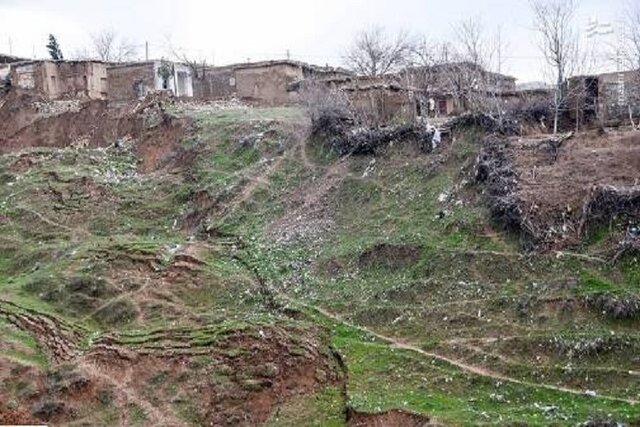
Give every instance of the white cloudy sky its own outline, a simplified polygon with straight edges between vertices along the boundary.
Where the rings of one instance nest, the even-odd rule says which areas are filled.
[[[389,32],[405,29],[415,34],[423,34],[431,39],[453,39],[452,25],[461,20],[473,16],[480,17],[487,31],[493,31],[501,25],[503,37],[509,39],[507,58],[502,71],[515,76],[521,81],[544,80],[543,62],[531,29],[531,17],[527,0],[239,0],[225,1],[189,0],[98,0],[0,0],[0,52],[8,52],[11,44],[13,54],[28,57],[46,57],[45,46],[49,32],[56,35],[67,58],[89,43],[89,34],[103,28],[111,28],[140,47],[141,56],[145,40],[149,42],[152,57],[166,56],[166,37],[170,36],[174,45],[189,49],[193,56],[204,57],[218,65],[242,61],[284,57],[288,49],[293,58],[315,63],[341,65],[341,56],[358,30],[376,25],[384,26]],[[626,0],[577,0],[580,8],[575,22],[582,31],[591,17],[614,24],[620,17]]]

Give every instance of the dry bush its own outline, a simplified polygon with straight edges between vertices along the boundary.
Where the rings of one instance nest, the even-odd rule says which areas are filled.
[[[515,135],[519,134],[519,127],[513,119],[505,117],[498,119],[489,114],[481,112],[466,112],[454,118],[447,123],[449,128],[453,131],[462,131],[475,128],[481,130],[486,133],[490,134],[494,133],[502,135]]]
[[[407,123],[395,126],[366,126],[367,121],[357,114],[345,94],[338,90],[332,90],[319,84],[309,84],[302,90],[302,98],[308,114],[311,120],[311,136],[325,145],[340,155],[375,154],[380,149],[395,141],[400,142],[414,142],[422,152],[431,152],[433,148],[434,129],[415,123]]]
[[[636,319],[640,318],[640,298],[634,295],[626,297],[620,297],[608,294],[597,294],[588,296],[585,300],[588,306],[592,309],[600,312],[608,317],[618,320],[623,320]]]
[[[518,174],[513,164],[513,160],[508,152],[507,143],[494,136],[490,136],[484,139],[482,148],[477,160],[475,182],[484,185],[484,191],[488,204],[492,222],[505,230],[519,234],[526,247],[537,242],[537,236],[532,226],[526,219],[521,208],[521,202],[517,195],[517,186]]]
[[[352,128],[360,123],[352,106],[348,98],[342,91],[329,89],[321,83],[310,81],[301,90],[301,97],[307,113],[311,120],[312,125],[311,132],[313,137],[328,138],[345,133],[347,129]]]
[[[601,355],[610,352],[618,352],[627,349],[634,344],[624,341],[616,337],[598,337],[590,339],[569,339],[558,337],[554,337],[551,344],[558,353],[570,359],[580,359],[588,357]]]
[[[628,218],[630,220],[636,219],[640,217],[640,186],[626,187],[616,187],[609,185],[594,185],[585,200],[582,211],[582,216],[579,227],[579,235],[585,235],[591,230],[600,226],[605,225],[616,219]]]

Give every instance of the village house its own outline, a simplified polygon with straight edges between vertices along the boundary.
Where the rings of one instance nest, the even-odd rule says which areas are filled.
[[[390,75],[376,77],[356,76],[352,75],[345,77],[338,76],[333,77],[303,80],[292,83],[289,90],[295,90],[302,98],[304,93],[320,90],[325,90],[339,93],[345,96],[357,115],[369,123],[376,123],[380,124],[395,121],[411,121],[422,115],[421,107],[424,103],[422,92],[403,86],[395,77]]]
[[[106,99],[107,95],[107,64],[100,61],[67,61],[36,60],[32,61],[14,62],[0,65],[0,79],[7,79],[11,85],[21,89],[35,92],[44,96],[49,99],[73,98]]]
[[[193,97],[194,93],[192,71],[190,67],[183,64],[161,60],[115,64],[109,66],[106,71],[108,82],[108,100],[121,101],[139,99],[154,91],[165,90],[171,91],[176,97]],[[167,72],[165,76],[163,70]]]
[[[631,70],[594,75],[576,76],[569,79],[567,87],[569,117],[579,123],[584,123],[597,120],[603,123],[617,122],[631,118],[637,122],[640,111],[639,103],[640,99],[640,71]]]
[[[468,62],[451,62],[431,66],[417,67],[409,67],[397,74],[397,79],[406,87],[410,87],[421,92],[432,104],[435,116],[446,116],[460,113],[467,110],[475,100],[487,97],[501,98],[511,96],[516,93],[516,79],[510,76],[488,71],[476,64]]]
[[[194,96],[199,99],[214,100],[235,97],[247,102],[271,106],[292,104],[300,101],[300,95],[291,84],[308,79],[344,76],[348,76],[352,73],[342,69],[330,67],[322,67],[291,60],[275,60],[251,63],[236,64],[220,67],[208,67],[202,70],[201,74],[194,82]]]

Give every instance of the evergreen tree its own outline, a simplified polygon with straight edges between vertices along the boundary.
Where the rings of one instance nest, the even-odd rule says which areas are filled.
[[[46,46],[47,50],[48,50],[50,55],[53,60],[63,60],[63,55],[61,50],[58,44],[57,40],[53,34],[49,34],[49,42]]]

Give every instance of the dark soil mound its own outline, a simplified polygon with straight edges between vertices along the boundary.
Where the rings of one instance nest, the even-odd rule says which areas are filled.
[[[399,410],[392,410],[375,414],[359,412],[351,409],[348,413],[348,427],[419,427],[436,425],[427,417],[421,415]]]
[[[414,245],[396,245],[384,243],[374,246],[361,254],[359,258],[359,263],[362,268],[377,267],[381,267],[393,269],[407,267],[416,263],[421,255],[421,247]]]

